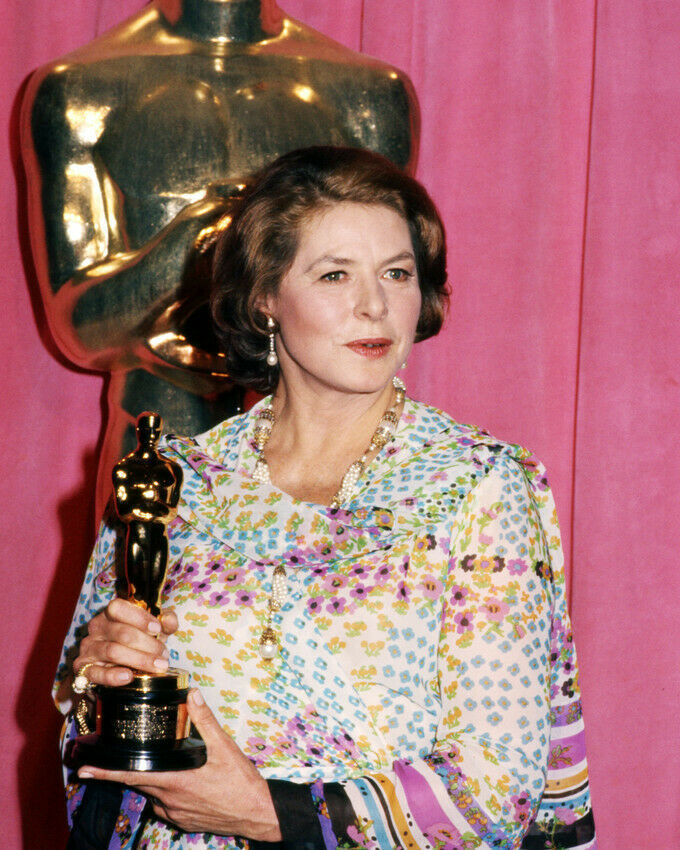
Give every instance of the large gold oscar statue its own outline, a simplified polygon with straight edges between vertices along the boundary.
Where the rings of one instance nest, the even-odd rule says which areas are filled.
[[[155,0],[134,16],[91,43],[38,70],[30,80],[23,107],[22,142],[29,187],[29,218],[35,263],[51,331],[65,356],[82,367],[110,372],[108,425],[100,465],[97,509],[103,510],[112,463],[135,446],[134,421],[147,407],[161,412],[169,431],[196,434],[236,411],[241,395],[231,384],[212,336],[206,305],[210,246],[220,228],[228,226],[231,206],[253,172],[287,150],[314,144],[337,144],[364,147],[381,152],[403,167],[413,168],[417,152],[417,105],[410,81],[399,71],[347,49],[283,14],[273,0]]]

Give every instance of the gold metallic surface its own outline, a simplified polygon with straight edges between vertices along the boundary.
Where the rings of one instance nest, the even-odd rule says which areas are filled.
[[[100,466],[98,506],[101,511],[108,489],[108,472],[117,458],[134,447],[132,422],[148,406],[162,414],[170,431],[195,434],[234,412],[240,395],[231,385],[209,325],[206,306],[210,248],[252,173],[278,155],[297,147],[320,143],[359,146],[382,152],[401,165],[413,168],[417,151],[417,105],[410,81],[397,70],[345,48],[282,13],[273,0],[157,0],[102,37],[37,71],[29,82],[22,113],[22,146],[29,186],[29,216],[34,259],[51,331],[65,356],[82,367],[110,372],[108,424]]]
[[[171,693],[189,688],[189,675],[187,671],[177,668],[170,668],[161,674],[152,674],[135,671],[132,679],[129,684],[125,685],[126,689],[130,689],[138,691],[142,693]]]
[[[89,721],[89,706],[88,702],[85,698],[81,697],[78,702],[75,713],[76,720],[79,734],[83,735],[88,734],[91,732]]]
[[[112,719],[111,730],[115,738],[123,740],[132,740],[144,742],[175,739],[177,727],[177,707],[159,706],[143,704],[141,705],[124,705],[120,714]]]
[[[156,413],[145,411],[138,416],[136,425],[137,447],[115,465],[112,472],[113,502],[117,515],[126,527],[124,564],[127,584],[126,598],[157,616],[161,616],[161,597],[167,574],[168,552],[167,526],[176,515],[182,481],[181,465],[158,453],[158,444],[162,429],[162,417]]]

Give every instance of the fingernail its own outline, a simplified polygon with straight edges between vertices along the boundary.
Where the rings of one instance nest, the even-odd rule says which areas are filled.
[[[85,770],[82,770],[78,772],[78,777],[82,779],[86,779],[93,778],[94,774]]]
[[[204,704],[204,700],[199,690],[193,689],[190,694],[191,699],[196,706],[201,706]]]
[[[162,658],[169,659],[170,655],[169,651],[167,647],[168,646],[164,646],[161,655]]]
[[[157,658],[153,660],[153,664],[157,669],[162,670],[166,670],[169,665],[168,660],[164,658]]]
[[[148,624],[147,629],[150,634],[156,635],[161,632],[161,625],[157,620],[153,620]]]
[[[115,676],[117,682],[122,683],[126,683],[130,681],[132,677],[132,673],[129,671],[118,671]]]

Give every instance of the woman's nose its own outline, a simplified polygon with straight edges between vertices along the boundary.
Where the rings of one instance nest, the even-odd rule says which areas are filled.
[[[362,278],[358,281],[355,305],[355,315],[360,318],[369,318],[372,320],[379,320],[385,317],[387,313],[387,303],[381,282],[377,279],[372,277],[367,276]]]

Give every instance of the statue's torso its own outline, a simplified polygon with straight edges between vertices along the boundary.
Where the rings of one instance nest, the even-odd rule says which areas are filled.
[[[314,144],[334,144],[364,147],[384,153],[404,167],[414,158],[410,129],[413,107],[404,79],[390,68],[323,40],[282,38],[260,45],[229,47],[223,56],[205,49],[186,52],[158,52],[154,42],[132,49],[125,41],[109,46],[103,57],[85,47],[69,61],[53,64],[36,93],[34,113],[46,126],[32,128],[41,171],[69,162],[73,171],[81,160],[80,193],[70,191],[70,217],[81,222],[85,232],[65,229],[60,279],[69,273],[68,253],[77,268],[84,257],[94,260],[112,249],[133,249],[145,243],[208,185],[233,187],[282,152]],[[108,221],[93,219],[94,194],[109,212]]]

